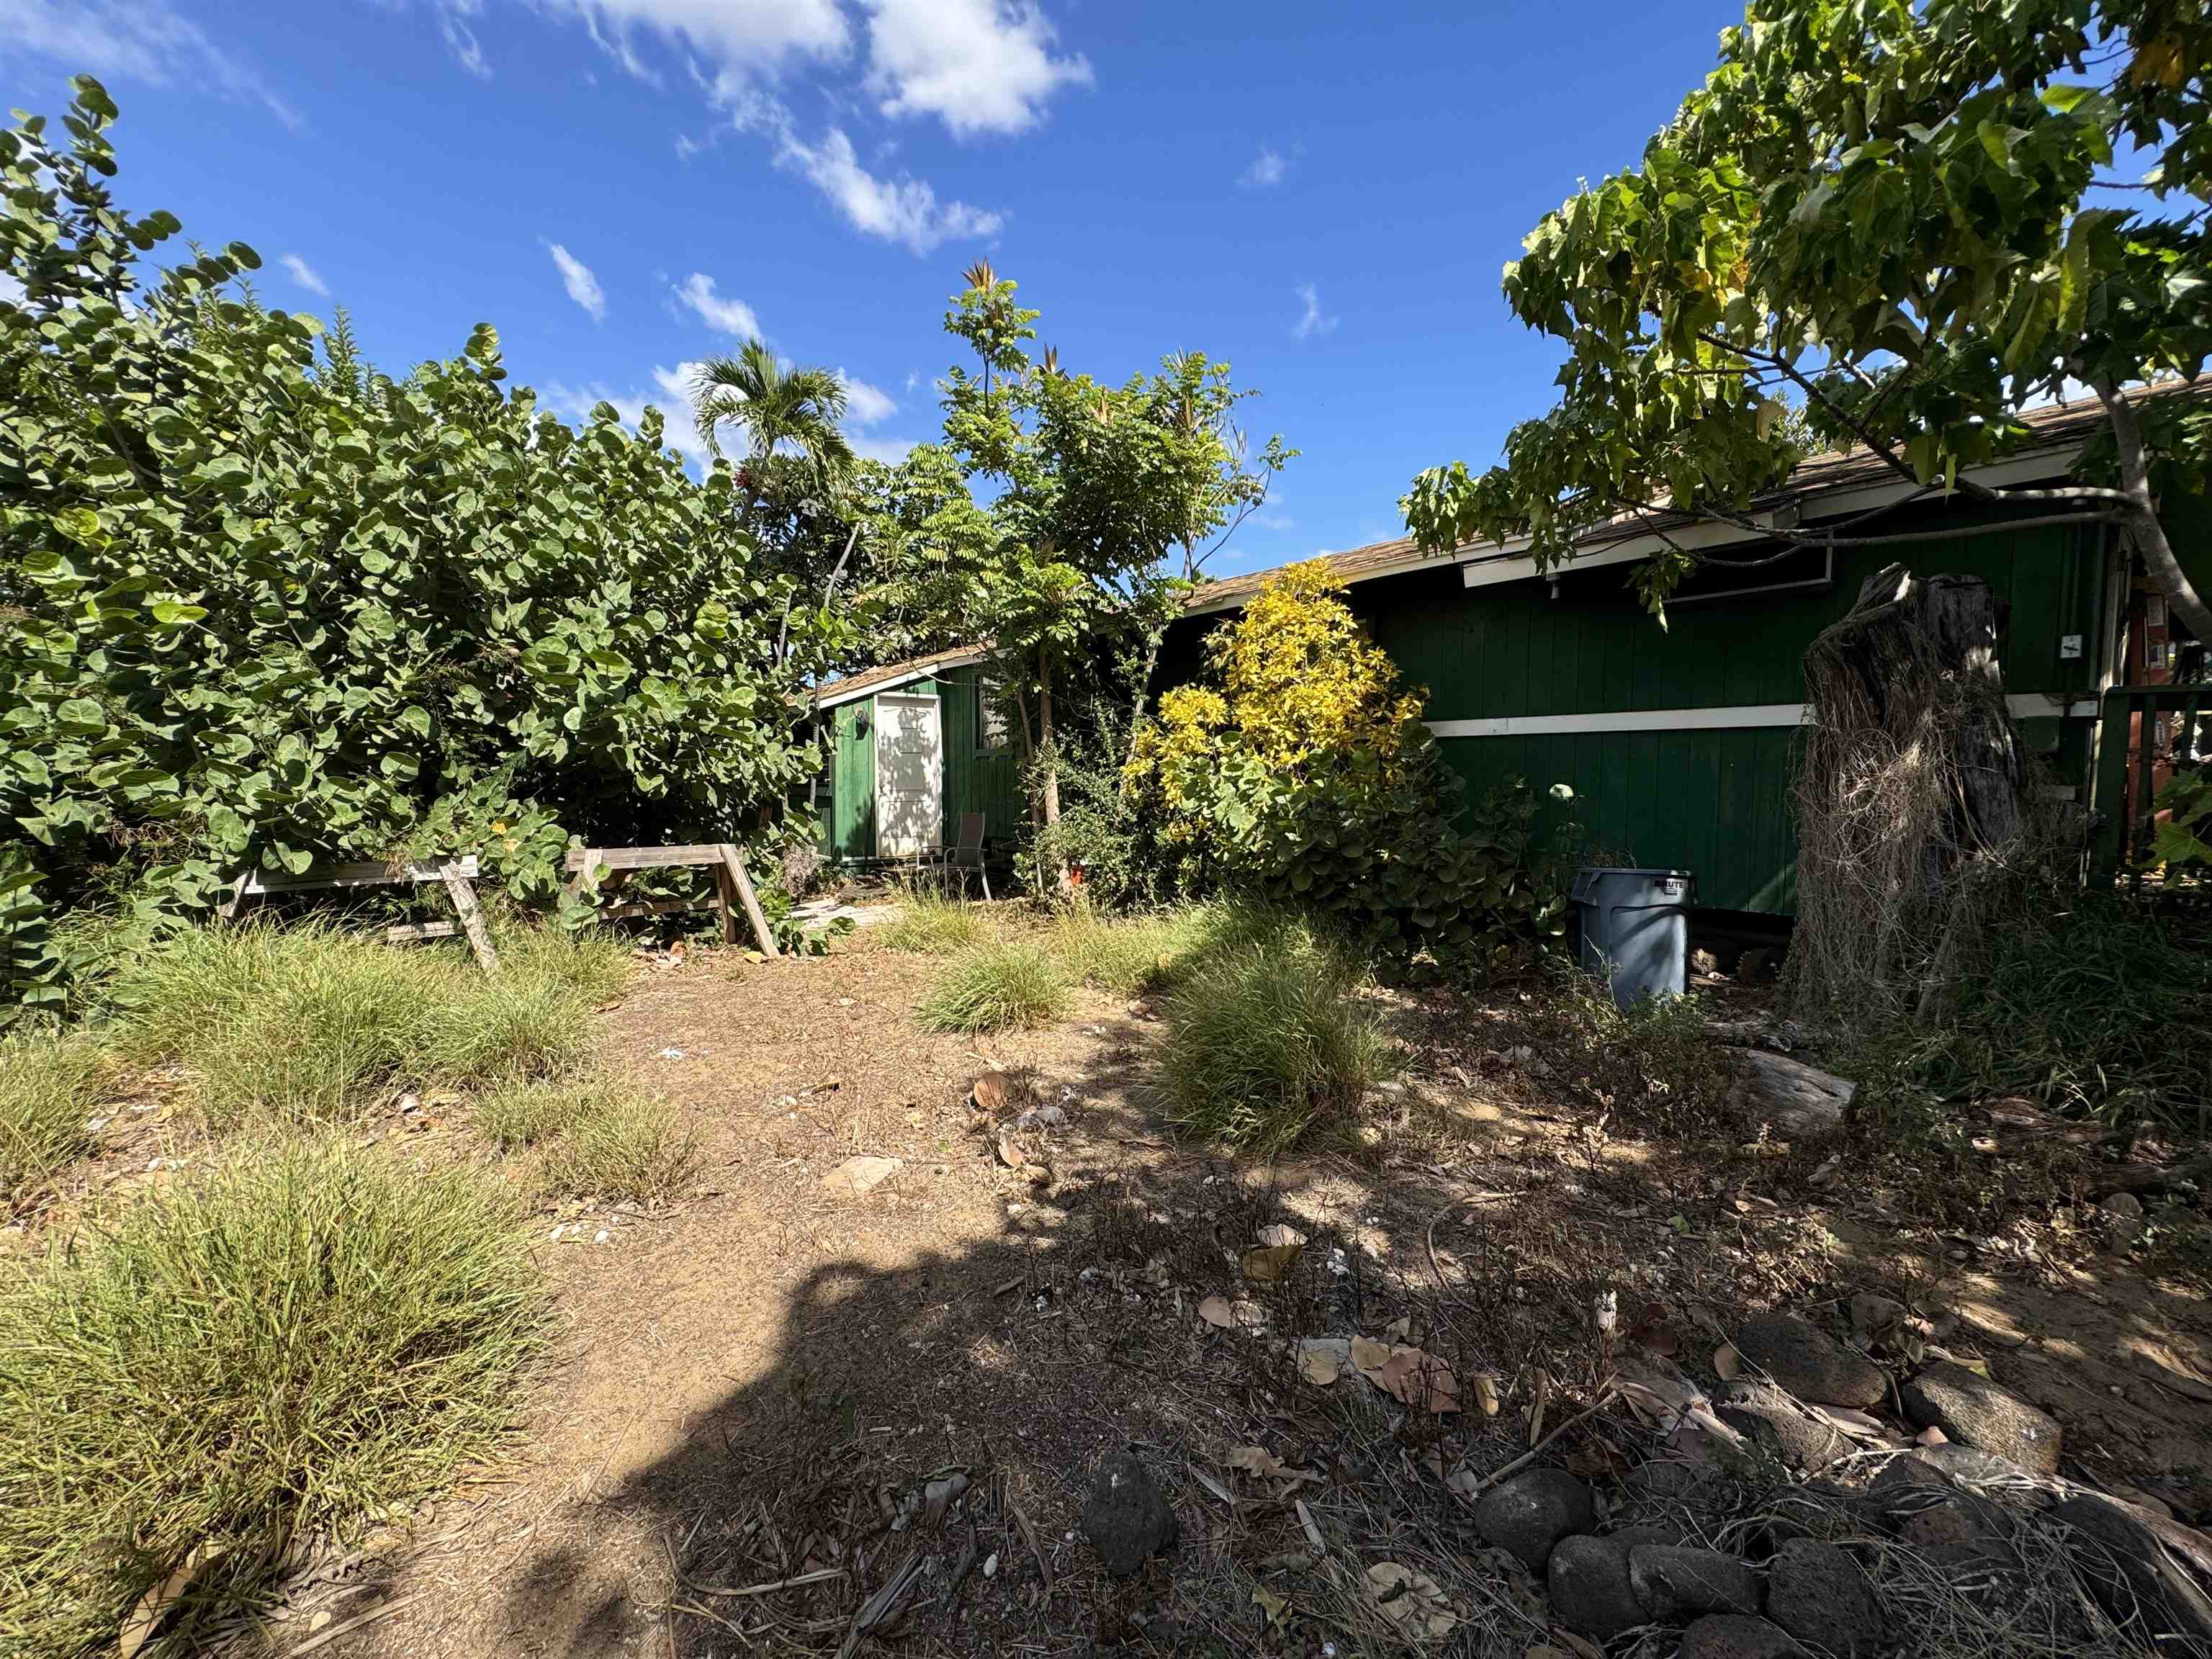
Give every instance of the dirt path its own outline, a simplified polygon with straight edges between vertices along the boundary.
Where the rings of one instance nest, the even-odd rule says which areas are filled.
[[[2212,1320],[2197,1292],[2104,1264],[2006,1261],[1887,1220],[1863,1192],[1820,1204],[1787,1199],[1790,1168],[1600,1132],[1520,1044],[1516,1014],[1435,999],[1395,1010],[1420,1061],[1375,1155],[1255,1171],[1172,1144],[1142,1107],[1142,1057],[1158,1029],[1123,1004],[1092,997],[1054,1030],[973,1042],[919,1031],[910,1012],[939,969],[932,961],[870,949],[734,972],[714,953],[640,980],[604,1021],[604,1048],[684,1108],[702,1136],[698,1188],[672,1215],[547,1217],[542,1247],[563,1322],[517,1458],[464,1486],[321,1606],[340,1622],[392,1597],[398,1609],[320,1650],[337,1656],[707,1656],[778,1644],[835,1651],[855,1611],[932,1526],[900,1510],[955,1474],[972,1483],[957,1534],[928,1536],[925,1577],[898,1632],[910,1651],[1075,1652],[1116,1638],[1269,1647],[1248,1586],[1180,1601],[1157,1578],[1107,1582],[1074,1536],[1088,1470],[1103,1449],[1132,1442],[1169,1472],[1189,1559],[1228,1573],[1302,1537],[1290,1502],[1224,1506],[1196,1474],[1255,1438],[1336,1469],[1331,1490],[1420,1481],[1438,1452],[1384,1433],[1370,1454],[1330,1450],[1278,1352],[1195,1316],[1203,1295],[1249,1296],[1233,1264],[1264,1220],[1287,1219],[1314,1237],[1298,1276],[1262,1297],[1271,1335],[1367,1331],[1409,1312],[1462,1371],[1494,1370],[1514,1394],[1540,1357],[1564,1389],[1589,1389],[1608,1356],[1589,1310],[1617,1286],[1626,1328],[1644,1301],[1663,1311],[1691,1364],[1750,1306],[1814,1307],[1861,1288],[1942,1297],[1956,1315],[1953,1343],[2067,1423],[2069,1455],[2200,1514],[2212,1486]],[[1049,1188],[1002,1166],[966,1100],[974,1076],[1001,1069],[1070,1121],[1043,1138]],[[1525,1449],[1525,1425],[1515,1403],[1497,1418],[1462,1419],[1441,1456],[1486,1468]],[[842,1160],[863,1154],[902,1160],[895,1176],[861,1196],[824,1184]],[[813,1583],[747,1597],[729,1592],[808,1573]],[[1416,1500],[1452,1516],[1434,1475]],[[289,1652],[306,1626],[286,1621],[276,1644]]]

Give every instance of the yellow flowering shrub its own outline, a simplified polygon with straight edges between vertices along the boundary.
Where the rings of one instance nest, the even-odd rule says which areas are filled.
[[[1345,584],[1325,559],[1280,571],[1205,647],[1206,682],[1167,691],[1155,719],[1139,734],[1122,776],[1123,798],[1173,863],[1167,884],[1190,895],[1224,886],[1317,910],[1382,953],[1437,963],[1490,962],[1557,931],[1562,900],[1534,852],[1533,799],[1517,780],[1492,795],[1463,826],[1457,822],[1462,786],[1419,719],[1425,694],[1402,683],[1394,660],[1369,638],[1345,599]]]

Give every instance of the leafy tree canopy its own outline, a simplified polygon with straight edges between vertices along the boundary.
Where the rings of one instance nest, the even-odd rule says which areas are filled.
[[[1401,502],[1411,531],[1428,550],[1525,536],[1540,568],[1572,556],[1577,532],[1616,515],[1644,521],[1661,505],[1745,523],[1747,503],[1785,479],[1808,439],[1865,445],[1915,486],[1994,495],[1964,475],[2020,441],[2023,406],[2085,383],[2112,416],[2105,482],[2006,495],[2121,520],[2157,583],[2199,636],[2212,636],[2212,618],[2175,562],[2152,506],[2161,468],[2202,476],[2212,430],[2188,398],[2122,399],[2130,384],[2197,372],[2212,344],[2203,203],[2212,198],[2212,130],[2205,122],[2212,13],[2191,0],[1757,0],[1722,38],[1719,65],[1646,148],[1641,166],[1577,193],[1532,231],[1503,284],[1516,315],[1567,343],[1557,408],[1511,430],[1500,464],[1477,476],[1460,463],[1422,473]],[[1637,576],[1655,611],[1698,556],[1670,543]]]
[[[180,228],[168,214],[131,217],[112,198],[113,104],[97,82],[80,79],[63,145],[33,117],[0,134],[0,267],[23,291],[0,307],[0,1003],[58,998],[65,971],[46,923],[87,897],[122,896],[176,912],[208,903],[244,871],[303,872],[315,862],[474,849],[519,893],[550,897],[571,834],[601,842],[746,838],[814,768],[816,748],[793,731],[799,689],[840,640],[834,617],[791,603],[796,584],[760,562],[726,466],[696,483],[663,444],[657,415],[633,438],[604,404],[579,430],[539,411],[528,391],[507,392],[495,331],[480,325],[461,354],[396,381],[368,371],[342,325],[319,362],[314,320],[262,307],[244,282],[258,260],[239,243],[151,273],[143,258]]]

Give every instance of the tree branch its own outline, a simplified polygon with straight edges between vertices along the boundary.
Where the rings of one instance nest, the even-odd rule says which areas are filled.
[[[1820,391],[1815,382],[1779,354],[1761,351],[1731,342],[1723,337],[1698,330],[1696,337],[1720,349],[1731,351],[1751,361],[1763,362],[1787,377],[1838,423],[1852,432],[1863,445],[1896,472],[1917,484],[1921,482],[1911,468],[1887,446],[1878,441],[1863,422],[1832,402]]]
[[[2212,614],[2179,565],[2159,519],[2148,484],[2148,463],[2135,409],[2109,380],[2100,380],[2092,384],[2112,424],[2122,480],[2121,499],[2125,502],[2126,523],[2150,579],[2199,640],[2212,642]]]

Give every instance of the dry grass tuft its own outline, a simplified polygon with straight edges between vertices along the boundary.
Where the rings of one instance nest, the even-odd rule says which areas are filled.
[[[40,1188],[60,1167],[94,1150],[94,1138],[88,1128],[88,1119],[113,1097],[118,1066],[101,1045],[88,1036],[27,1035],[0,1041],[0,1205],[17,1204]]]
[[[874,933],[884,948],[916,954],[948,955],[985,944],[994,938],[995,930],[990,918],[981,910],[927,889],[915,886],[902,898],[899,915]]]
[[[0,1652],[64,1655],[109,1647],[131,1606],[197,1555],[200,1562],[169,1617],[168,1651],[192,1651],[196,1636],[257,1601],[295,1536],[343,1530],[390,1504],[415,1502],[496,1443],[512,1418],[516,1370],[537,1342],[545,1306],[509,1195],[478,1170],[409,1165],[337,1141],[250,1146],[220,1168],[134,1206],[103,1232],[58,1245],[44,1261],[0,1267]]]
[[[542,1169],[543,1185],[556,1194],[657,1205],[671,1202],[688,1184],[697,1166],[697,1138],[665,1100],[596,1082],[565,1085],[567,1097],[547,1116],[562,1120],[550,1139]]]
[[[969,1034],[1042,1027],[1061,1017],[1067,1006],[1069,988],[1060,967],[1048,951],[1035,944],[1016,940],[994,940],[964,950],[953,958],[942,981],[924,1000],[918,1012],[921,1024],[930,1030]]]

